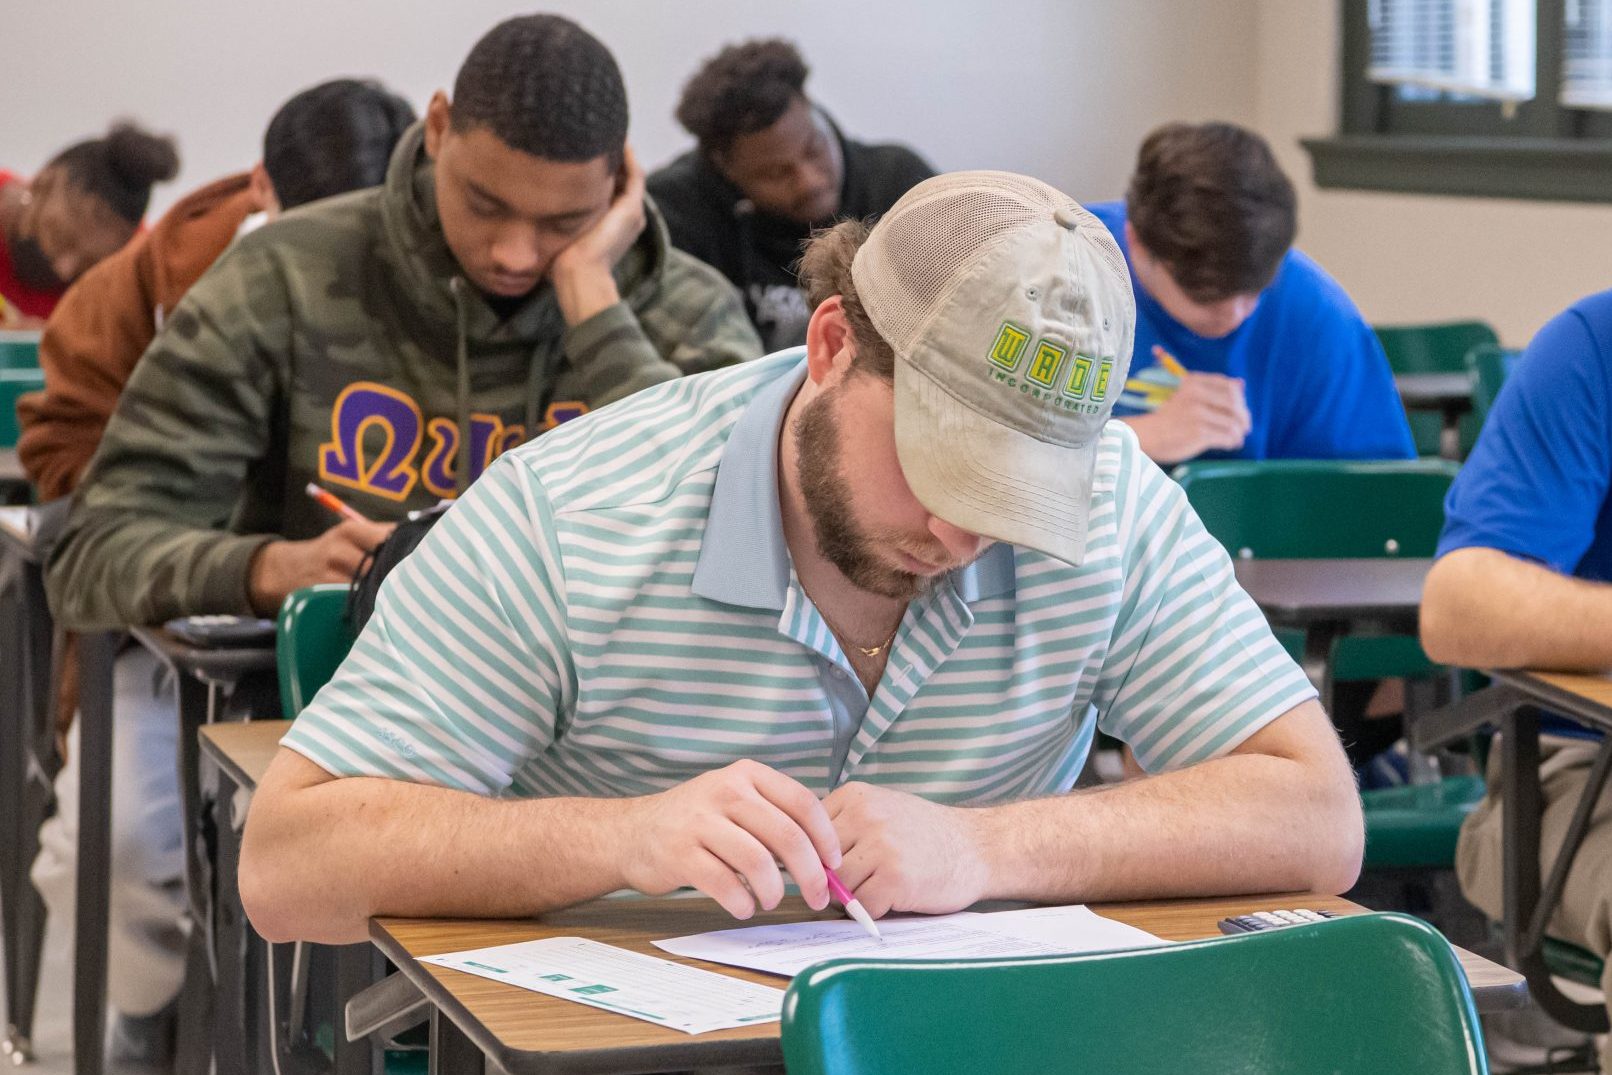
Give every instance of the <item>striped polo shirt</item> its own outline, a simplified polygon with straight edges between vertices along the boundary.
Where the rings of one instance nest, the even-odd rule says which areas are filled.
[[[1101,439],[1085,561],[1076,567],[1025,548],[996,544],[972,565],[949,573],[909,606],[872,699],[793,572],[779,517],[776,456],[781,421],[806,371],[802,349],[666,383],[561,427],[496,461],[382,585],[375,613],[338,673],[294,724],[283,743],[333,774],[386,777],[495,795],[612,797],[654,793],[743,758],[765,763],[822,794],[848,779],[881,784],[952,804],[986,804],[1069,790],[1099,727],[1129,744],[1146,770],[1170,770],[1219,756],[1315,693],[1234,579],[1231,562],[1123,423],[1110,422]]]

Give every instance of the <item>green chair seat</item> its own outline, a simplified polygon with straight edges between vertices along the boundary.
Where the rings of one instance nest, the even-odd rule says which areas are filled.
[[[1441,667],[1430,660],[1422,649],[1418,639],[1407,636],[1362,636],[1341,638],[1334,646],[1332,653],[1333,678],[1341,682],[1401,677],[1417,678],[1439,674]],[[1295,661],[1301,661],[1303,653],[1303,633],[1297,630],[1283,628],[1274,631],[1278,640]]]
[[[1188,1071],[1201,1075],[1278,1071],[1288,1075],[1376,1075],[1391,1072],[1483,1075],[1488,1069],[1470,990],[1448,942],[1429,925],[1406,915],[1358,916],[1236,937],[1198,941],[1130,951],[1021,959],[912,961],[835,960],[810,968],[794,979],[785,995],[781,1035],[789,1075],[851,1075],[922,1072],[928,1075],[1077,1075],[1144,1075]]]
[[[1604,961],[1588,950],[1564,941],[1547,937],[1542,946],[1542,954],[1551,972],[1558,977],[1596,988],[1600,987],[1604,972]]]
[[[342,584],[321,584],[296,591],[287,597],[278,616],[276,653],[282,710],[286,719],[294,719],[335,672],[352,646],[354,637],[345,615],[349,587]]]
[[[1448,777],[1436,782],[1364,791],[1361,796],[1366,822],[1365,860],[1371,867],[1396,867],[1426,869],[1448,868],[1453,862],[1460,826],[1484,795],[1484,780],[1477,776]]]

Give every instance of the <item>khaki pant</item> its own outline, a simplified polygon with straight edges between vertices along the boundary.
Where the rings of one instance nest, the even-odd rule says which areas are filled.
[[[1567,878],[1559,906],[1548,928],[1550,935],[1588,949],[1608,963],[1600,987],[1612,1005],[1612,883],[1612,784],[1610,780],[1599,800],[1588,831]],[[1497,921],[1503,916],[1502,800],[1500,792],[1501,750],[1498,741],[1488,763],[1488,793],[1462,827],[1456,854],[1456,872],[1466,898]],[[1547,875],[1562,844],[1600,743],[1546,736],[1541,741],[1542,826],[1541,839],[1542,878]],[[1612,1073],[1612,1037],[1602,1040],[1601,1070]]]

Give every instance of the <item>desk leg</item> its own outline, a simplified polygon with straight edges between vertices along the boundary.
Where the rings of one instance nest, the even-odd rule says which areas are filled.
[[[1443,412],[1440,436],[1440,456],[1445,459],[1458,462],[1461,458],[1460,423],[1462,411],[1447,409]]]
[[[438,1009],[433,1009],[430,1020],[430,1052],[429,1075],[483,1075],[486,1069],[485,1057],[474,1043],[448,1018]]]
[[[378,956],[374,947],[368,942],[334,948],[335,1003],[330,1013],[334,1027],[333,1075],[369,1075],[374,1065],[375,1047],[367,1038],[350,1043],[345,1032],[345,1014],[347,1001],[379,980]]]
[[[217,840],[216,826],[228,823],[225,803],[216,811],[203,811],[199,782],[199,729],[207,720],[213,694],[207,684],[184,672],[176,672],[179,723],[179,747],[175,761],[180,791],[188,909],[191,920],[185,981],[181,994],[177,1070],[184,1075],[206,1075],[216,1061],[214,1045],[218,1030],[214,1013],[228,1009],[215,1003],[214,993],[220,986],[219,945],[213,914],[211,891],[214,881],[213,861]],[[219,1071],[236,1071],[239,1057],[224,1054]]]
[[[0,695],[8,727],[0,737],[0,786],[4,816],[0,832],[0,949],[4,953],[5,1035],[0,1040],[0,1053],[19,1064],[32,1059],[31,1040],[47,911],[28,876],[38,849],[38,832],[51,804],[54,770],[52,627],[39,566],[11,555],[0,566],[0,605],[6,614],[0,651],[12,656]]]
[[[75,1070],[79,1075],[99,1075],[104,1066],[111,834],[113,703],[113,668],[118,636],[105,633],[80,637],[80,805],[75,936],[74,1013],[73,1025]]]

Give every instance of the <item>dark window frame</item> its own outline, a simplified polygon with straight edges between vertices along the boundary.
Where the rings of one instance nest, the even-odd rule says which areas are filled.
[[[1370,44],[1367,14],[1368,0],[1340,0],[1342,23],[1342,89],[1339,133],[1334,137],[1302,140],[1312,159],[1316,185],[1329,188],[1612,203],[1612,112],[1565,107],[1557,102],[1563,63],[1565,0],[1537,0],[1536,98],[1515,105],[1512,115],[1497,101],[1403,100],[1394,87],[1372,83],[1366,76]]]

